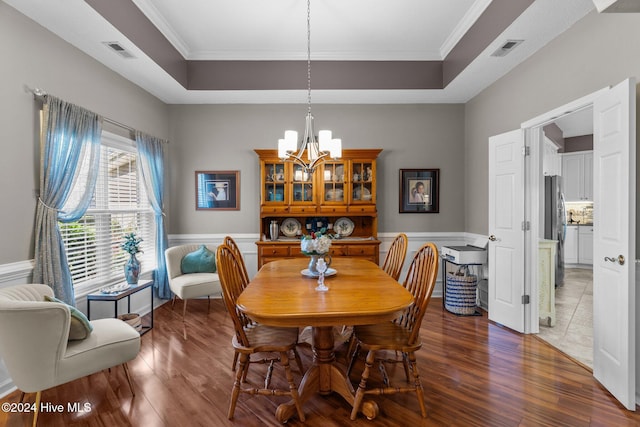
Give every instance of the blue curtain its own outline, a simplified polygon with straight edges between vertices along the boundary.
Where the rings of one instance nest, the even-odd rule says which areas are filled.
[[[65,250],[57,222],[73,222],[82,217],[91,202],[97,177],[100,149],[100,140],[103,117],[49,95],[45,99],[43,107],[43,121],[41,135],[40,181],[40,194],[36,210],[35,233],[35,268],[32,281],[49,285],[54,291],[56,297],[71,305],[75,305],[74,290]],[[74,185],[83,188],[82,196],[77,200],[68,200]]]
[[[163,299],[167,299],[171,298],[171,291],[169,286],[164,253],[168,246],[168,241],[165,228],[164,215],[164,203],[163,199],[164,183],[164,165],[163,140],[136,131],[135,134],[136,143],[140,161],[138,167],[148,194],[149,200],[155,213],[156,225],[156,252],[157,268],[154,273],[154,287],[156,288],[158,297]]]

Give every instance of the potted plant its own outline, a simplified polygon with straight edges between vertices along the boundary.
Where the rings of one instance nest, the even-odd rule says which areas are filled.
[[[137,237],[135,233],[132,232],[124,235],[124,240],[120,247],[130,255],[129,260],[125,263],[124,270],[126,280],[128,284],[137,284],[140,271],[140,262],[136,259],[136,254],[142,252],[140,248],[140,244],[144,239]]]

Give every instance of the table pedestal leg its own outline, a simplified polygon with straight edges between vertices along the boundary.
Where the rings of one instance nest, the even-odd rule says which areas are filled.
[[[300,384],[299,391],[299,398],[302,404],[315,394],[327,395],[333,392],[340,394],[349,404],[353,406],[355,393],[352,385],[347,377],[345,372],[335,365],[333,329],[330,325],[325,327],[313,327],[313,344],[314,360],[313,364],[306,372]],[[280,405],[276,411],[276,419],[283,423],[296,414],[295,404],[291,401]],[[362,412],[367,418],[372,419],[378,414],[378,408],[376,402],[368,401],[362,404]]]

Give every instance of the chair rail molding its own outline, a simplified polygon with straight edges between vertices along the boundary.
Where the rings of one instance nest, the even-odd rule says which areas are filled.
[[[33,270],[35,266],[33,259],[23,261],[5,264],[0,264],[0,287],[10,286],[22,283],[29,283],[31,282]]]

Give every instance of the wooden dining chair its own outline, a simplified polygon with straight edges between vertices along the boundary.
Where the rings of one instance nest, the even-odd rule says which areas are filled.
[[[243,283],[248,284],[249,282],[249,278],[243,256],[237,244],[234,239],[230,236],[226,236],[223,240],[223,244],[227,245],[236,256],[241,265],[241,271],[243,274]],[[232,371],[235,371],[238,363],[239,352],[235,351],[234,356],[232,363]],[[246,371],[243,378],[246,379]],[[249,366],[247,363],[247,367]]]
[[[246,267],[242,253],[239,248],[237,244],[231,236],[226,236],[223,240],[223,244],[227,245],[233,252],[237,256],[242,268],[242,272],[244,276],[245,281],[248,283],[250,279]]]
[[[406,256],[408,244],[408,239],[406,233],[400,233],[394,239],[388,251],[383,264],[382,269],[396,281],[399,279]]]
[[[405,261],[408,244],[408,239],[406,233],[399,233],[394,239],[386,255],[382,268],[387,274],[395,280],[398,281]],[[353,333],[348,339],[347,357],[353,352],[355,345],[355,341],[353,337]],[[342,331],[343,334],[347,330],[348,326],[343,326]]]
[[[237,308],[236,302],[241,293],[247,285],[242,270],[241,261],[228,245],[223,244],[218,246],[217,253],[218,273],[220,278],[224,302],[234,326],[235,332],[232,341],[234,351],[240,354],[239,361],[240,365],[236,373],[228,414],[228,418],[232,419],[235,411],[235,407],[240,393],[255,394],[270,396],[291,396],[295,404],[299,419],[304,422],[305,418],[299,397],[297,385],[294,381],[289,362],[289,354],[293,354],[301,373],[304,373],[301,360],[296,349],[298,338],[298,328],[271,327],[254,322]],[[244,389],[241,384],[245,378],[251,355],[257,353],[277,353],[279,357],[265,360],[261,358],[260,363],[269,363],[263,388],[248,387]],[[271,378],[275,362],[280,362],[284,369],[289,386],[289,390],[275,389],[270,388]]]
[[[371,325],[359,325],[354,327],[354,336],[356,348],[353,354],[348,368],[347,375],[351,372],[356,357],[360,350],[367,351],[365,365],[355,397],[350,419],[355,420],[365,394],[386,394],[402,392],[416,392],[422,415],[427,417],[423,390],[417,367],[415,353],[422,345],[419,334],[421,323],[432,295],[436,280],[438,267],[438,249],[433,243],[426,243],[416,252],[410,265],[403,286],[414,296],[414,303],[409,307],[397,318],[392,321],[381,324]],[[398,361],[393,359],[389,360],[376,359],[376,352],[386,350],[401,352],[407,385],[403,387],[391,387],[384,363]],[[383,387],[367,390],[366,387],[370,372],[375,362],[379,363],[383,381]],[[410,379],[409,370],[413,375],[413,380]]]

